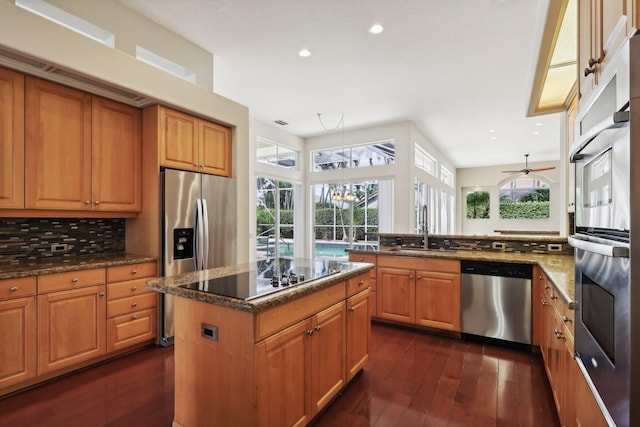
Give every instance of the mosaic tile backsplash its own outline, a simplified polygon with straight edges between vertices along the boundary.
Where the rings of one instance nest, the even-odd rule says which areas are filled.
[[[45,218],[0,218],[0,264],[4,265],[43,260],[51,260],[58,257],[63,259],[83,255],[108,254],[125,253],[125,219],[104,219],[100,218],[76,219],[63,218],[59,219]],[[67,245],[67,249],[57,252],[53,252],[51,247],[54,243]]]

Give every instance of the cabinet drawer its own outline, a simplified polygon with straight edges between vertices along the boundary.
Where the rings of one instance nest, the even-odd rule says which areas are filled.
[[[351,278],[346,281],[347,290],[346,291],[346,296],[349,297],[361,291],[370,287],[369,272],[362,274],[355,277]]]
[[[138,279],[115,283],[109,283],[107,286],[107,295],[108,301],[110,301],[121,298],[130,297],[152,292],[150,289],[146,288],[146,282],[150,279],[145,277]]]
[[[38,277],[37,281],[39,294],[41,294],[56,291],[80,288],[88,286],[99,285],[105,284],[105,269],[101,268],[99,269],[94,269],[44,275]]]
[[[153,292],[140,295],[107,302],[107,317],[109,318],[126,314],[132,313],[136,311],[153,308],[157,306],[157,294],[154,292]]]
[[[26,277],[14,279],[8,279],[0,280],[0,300],[27,296],[36,294],[36,279],[35,275],[30,277]]]
[[[156,317],[156,309],[152,308],[108,319],[107,324],[107,352],[119,350],[136,344],[155,339],[157,326]]]
[[[149,262],[147,263],[142,263],[111,267],[107,267],[107,283],[117,282],[147,277],[153,277],[157,275],[157,262]]]

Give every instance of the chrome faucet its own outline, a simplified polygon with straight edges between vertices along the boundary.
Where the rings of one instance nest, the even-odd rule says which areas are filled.
[[[422,209],[422,221],[423,243],[423,247],[424,249],[428,249],[428,209],[427,204],[423,204]]]

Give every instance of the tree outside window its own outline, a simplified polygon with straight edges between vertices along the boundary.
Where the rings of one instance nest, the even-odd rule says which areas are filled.
[[[470,191],[466,193],[466,210],[468,219],[490,219],[490,193],[487,191]]]

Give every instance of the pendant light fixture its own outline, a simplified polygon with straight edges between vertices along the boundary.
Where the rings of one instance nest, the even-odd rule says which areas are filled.
[[[333,129],[328,129],[323,122],[321,117],[322,113],[317,113],[318,118],[322,126],[325,131],[333,131],[340,128],[341,142],[341,149],[342,161],[338,163],[339,167],[342,169],[341,176],[341,181],[338,185],[337,188],[333,193],[331,197],[332,201],[348,202],[352,202],[356,200],[356,196],[348,190],[347,185],[344,180],[344,168],[348,166],[348,162],[345,155],[344,136],[344,113],[341,113],[341,118],[337,125]]]

